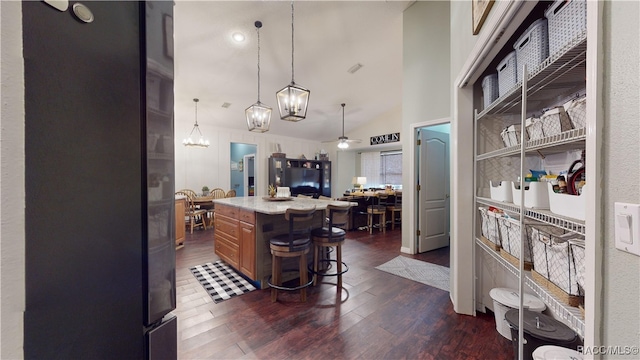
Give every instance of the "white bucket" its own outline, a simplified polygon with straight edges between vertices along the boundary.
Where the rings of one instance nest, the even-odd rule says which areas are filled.
[[[534,360],[558,360],[571,359],[582,360],[583,358],[582,354],[574,350],[557,346],[551,345],[544,345],[535,349],[532,354]]]
[[[518,290],[507,288],[493,288],[489,294],[493,300],[495,318],[497,331],[504,337],[511,340],[511,333],[509,325],[505,318],[506,312],[511,309],[518,309],[519,305],[519,301]],[[541,312],[546,309],[546,305],[541,300],[534,296],[526,293],[525,292],[523,300],[523,307],[535,312]]]

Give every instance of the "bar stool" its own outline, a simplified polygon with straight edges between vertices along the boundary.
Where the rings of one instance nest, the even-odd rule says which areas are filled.
[[[314,287],[317,283],[317,274],[319,274],[319,262],[336,263],[336,273],[331,273],[322,272],[323,276],[338,276],[337,288],[342,288],[342,274],[346,273],[349,269],[347,265],[342,260],[342,246],[346,237],[346,232],[344,229],[347,225],[349,218],[349,211],[350,205],[334,205],[330,204],[327,207],[328,221],[328,225],[312,230],[311,235],[314,248],[314,254],[313,269],[311,271],[314,276],[313,283]],[[326,259],[319,259],[319,255],[326,249],[334,246],[336,250],[336,260]],[[345,268],[343,271],[343,265]]]
[[[270,239],[270,248],[272,256],[272,273],[267,282],[271,288],[271,301],[276,303],[277,299],[278,290],[293,291],[300,290],[300,298],[301,302],[306,302],[306,288],[313,283],[313,279],[308,282],[307,255],[311,247],[311,227],[307,225],[302,226],[298,223],[310,222],[313,218],[316,210],[314,205],[314,208],[302,209],[294,209],[290,208],[286,210],[285,218],[289,223],[289,229],[288,233],[275,236]],[[282,258],[299,257],[299,285],[295,287],[290,287],[282,286]]]
[[[387,203],[388,195],[384,194],[377,194],[373,201],[375,203],[367,207],[368,225],[369,231],[371,235],[374,226],[373,219],[374,216],[378,216],[379,223],[378,225],[381,231],[386,233],[386,219]]]
[[[386,206],[388,207],[386,208],[390,211],[391,215],[391,219],[392,229],[393,231],[395,228],[396,223],[401,225],[402,203],[402,193],[400,192],[396,192],[395,195],[395,200],[393,205]],[[399,213],[400,217],[398,219],[396,213]]]

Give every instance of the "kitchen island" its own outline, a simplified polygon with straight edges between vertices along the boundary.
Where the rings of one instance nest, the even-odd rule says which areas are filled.
[[[267,281],[271,273],[271,257],[269,241],[273,236],[288,232],[288,223],[285,219],[284,214],[288,208],[301,209],[315,207],[317,211],[313,219],[309,224],[312,228],[321,227],[324,220],[324,210],[329,204],[342,205],[355,205],[355,203],[343,201],[313,199],[309,198],[291,198],[286,200],[274,199],[267,199],[260,197],[233,197],[235,198],[214,199],[215,213],[214,217],[215,231],[214,235],[215,253],[222,259],[238,271],[253,281],[255,285],[262,289],[269,287]],[[297,262],[293,259],[287,259],[283,264],[283,269],[296,268]],[[310,250],[307,260],[311,261],[313,254]],[[283,276],[285,281],[292,277]]]

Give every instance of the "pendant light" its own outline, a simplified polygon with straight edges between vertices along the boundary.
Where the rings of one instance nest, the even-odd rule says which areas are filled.
[[[292,21],[291,26],[292,30],[291,35],[292,42],[291,63],[292,77],[290,85],[277,92],[276,95],[281,119],[284,120],[295,122],[305,119],[306,115],[310,91],[296,84],[294,80],[294,6],[292,0],[291,5],[291,13]]]
[[[205,140],[199,128],[197,120],[197,104],[199,101],[198,97],[193,99],[195,106],[195,123],[193,128],[191,132],[187,138],[183,140],[183,145],[190,147],[200,147],[204,148],[209,147],[210,144],[208,140]],[[193,141],[192,136],[196,130],[200,137],[197,142]]]
[[[248,129],[249,131],[260,132],[264,133],[269,130],[272,110],[271,108],[265,105],[260,102],[260,38],[259,31],[262,26],[261,21],[255,21],[254,25],[256,27],[258,47],[258,61],[257,66],[258,72],[258,98],[257,102],[246,109],[245,113]]]

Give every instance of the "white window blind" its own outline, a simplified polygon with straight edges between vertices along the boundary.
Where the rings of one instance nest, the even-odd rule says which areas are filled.
[[[381,184],[380,179],[380,167],[381,165],[380,152],[362,152],[361,155],[361,167],[360,176],[366,177],[367,182],[366,187],[377,187]]]
[[[387,153],[381,153],[381,184],[390,184],[396,186],[402,184],[402,152],[389,152]]]
[[[360,176],[366,177],[367,181],[366,187],[378,187],[380,188],[387,184],[398,186],[402,184],[402,153],[399,151],[391,151],[389,152],[365,152],[361,153],[361,167]]]

